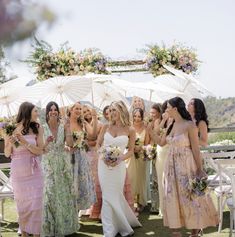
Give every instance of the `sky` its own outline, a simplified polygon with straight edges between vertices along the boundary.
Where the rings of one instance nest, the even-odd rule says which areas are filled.
[[[170,45],[176,42],[184,43],[185,45],[196,49],[201,63],[198,72],[197,78],[217,97],[233,97],[235,85],[235,61],[234,57],[235,49],[235,1],[233,0],[162,0],[81,0],[38,0],[38,4],[44,4],[51,8],[57,16],[57,21],[49,28],[45,26],[41,27],[36,35],[40,39],[47,41],[56,49],[63,43],[68,41],[70,47],[77,51],[92,47],[99,48],[103,54],[114,59],[132,59],[145,57],[139,52],[149,44],[160,44],[164,43]],[[14,70],[20,78],[33,78],[33,74],[31,73],[26,65],[17,61],[19,59],[25,59],[31,50],[30,46],[31,42],[27,41],[15,44],[11,50],[6,54],[14,60],[12,66]]]

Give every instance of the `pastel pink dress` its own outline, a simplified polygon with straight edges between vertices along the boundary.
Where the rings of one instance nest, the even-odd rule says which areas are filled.
[[[43,179],[40,161],[40,157],[37,156],[31,153],[28,149],[23,146],[16,147],[14,146],[12,155],[11,156],[11,171],[10,176],[13,188],[14,198],[16,202],[19,219],[19,225],[21,230],[30,234],[39,235],[41,230],[42,208],[43,184]],[[32,144],[36,144],[36,135],[24,135],[24,137],[28,143]]]

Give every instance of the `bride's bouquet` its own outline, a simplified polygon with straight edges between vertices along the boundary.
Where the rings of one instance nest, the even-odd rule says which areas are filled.
[[[74,143],[73,148],[75,148],[86,151],[86,153],[89,149],[87,142],[86,143],[87,136],[86,132],[82,131],[73,131],[72,134],[73,139]]]
[[[150,144],[146,146],[143,146],[144,160],[152,160],[156,159],[157,155],[157,147],[154,143],[154,145],[150,145]]]
[[[208,182],[207,177],[203,177],[199,178],[200,177],[197,177],[189,179],[189,198],[191,199],[195,196],[201,196],[205,195],[208,185]]]
[[[120,147],[116,146],[109,145],[111,146],[106,146],[102,148],[101,149],[99,153],[101,154],[104,161],[107,166],[109,166],[113,167],[119,164],[120,163],[120,159],[121,151]]]

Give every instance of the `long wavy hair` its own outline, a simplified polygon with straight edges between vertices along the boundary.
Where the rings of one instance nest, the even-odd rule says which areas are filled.
[[[46,106],[46,121],[48,124],[49,118],[49,113],[50,111],[52,106],[54,105],[55,106],[57,111],[58,111],[58,123],[60,119],[60,112],[59,107],[57,103],[53,101],[49,102]]]
[[[85,121],[89,122],[87,118],[85,118],[84,111],[85,107],[86,108],[91,112],[91,108],[92,109],[89,105],[86,104],[82,106],[82,111],[83,117]]]
[[[130,109],[131,114],[132,112],[136,107],[134,109],[134,104],[136,99],[140,100],[143,106],[143,108],[142,108],[145,114],[146,107],[145,109],[145,103],[143,98],[137,96],[133,96]]]
[[[196,121],[196,125],[198,126],[200,121],[204,121],[206,123],[207,127],[207,130],[209,125],[208,117],[205,106],[202,100],[197,98],[193,98],[192,100],[194,101],[194,117]]]
[[[118,101],[116,102],[112,102],[110,106],[110,108],[113,107],[120,113],[120,118],[121,122],[123,125],[124,126],[129,126],[131,125],[130,120],[130,116],[127,108],[123,101]],[[114,124],[113,120],[112,123],[113,124]]]
[[[160,115],[160,119],[162,119],[162,105],[159,103],[154,103],[151,107],[151,109],[155,109]]]
[[[165,112],[167,108],[167,106],[168,100],[164,101],[161,107],[162,111],[162,114],[165,113]],[[164,124],[164,128],[168,127],[167,126],[167,120]]]
[[[20,106],[16,120],[17,123],[21,123],[23,124],[23,128],[21,132],[24,136],[25,135],[29,134],[29,131],[31,128],[34,134],[38,134],[39,123],[32,121],[31,120],[31,115],[32,111],[35,107],[35,105],[29,102],[25,102],[20,105]]]
[[[191,115],[189,113],[186,108],[186,106],[184,100],[180,97],[175,97],[173,98],[168,100],[168,102],[173,108],[177,108],[177,110],[181,117],[186,120],[191,121],[192,121]],[[173,127],[174,123],[174,121],[171,126],[169,128],[167,132],[167,136],[169,134]]]
[[[78,101],[70,107],[67,112],[67,116],[70,117],[71,116],[71,112],[76,105],[76,104],[80,104],[82,106],[80,102]],[[83,121],[84,119],[82,114],[82,110],[81,108],[81,113],[79,117],[77,119],[77,123],[81,126],[83,126]]]

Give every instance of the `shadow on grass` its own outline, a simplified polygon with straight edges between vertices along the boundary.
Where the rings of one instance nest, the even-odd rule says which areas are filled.
[[[158,237],[169,237],[171,236],[171,232],[168,228],[163,226],[163,219],[155,215],[150,214],[149,211],[145,211],[140,215],[139,219],[142,225],[142,227],[136,228],[134,229],[135,233],[134,236],[137,237],[151,236]],[[72,235],[73,236],[79,236],[83,237],[92,236],[103,236],[102,227],[101,223],[95,222],[82,222],[81,227],[78,234]],[[222,233],[220,234],[217,232],[218,228],[216,227],[211,227],[204,230],[205,237],[211,237],[209,236],[217,237],[221,236],[222,237],[228,236],[229,230],[229,212],[224,212],[224,221]],[[190,230],[184,229],[184,228],[180,231],[182,231],[182,237],[188,237],[190,234]],[[117,235],[118,237],[121,235]]]
[[[10,222],[6,220],[2,221],[1,222],[1,231],[4,232],[17,232],[18,228],[18,223],[16,222]]]
[[[148,210],[143,211],[139,217],[142,227],[136,228],[134,230],[135,232],[134,237],[146,237],[144,236],[152,237],[150,236],[157,237],[170,237],[171,235],[169,228],[163,226],[163,219],[154,214],[150,214]],[[97,222],[92,222],[88,220],[83,221],[85,222],[80,222],[80,231],[76,234],[70,235],[70,237],[99,237],[103,236],[102,225],[100,222],[96,221]],[[229,211],[224,212],[224,219],[222,233],[219,234],[217,231],[218,227],[211,227],[204,230],[204,237],[227,237],[229,234]],[[4,221],[1,224],[3,237],[5,232],[8,236],[17,236],[16,234],[18,227],[18,223],[14,222]],[[188,237],[191,231],[182,228],[182,237]]]

